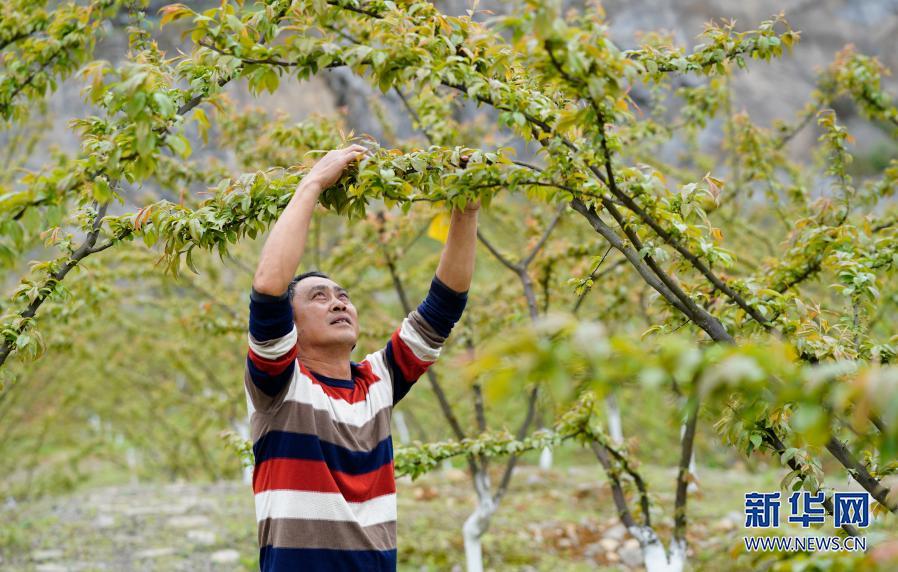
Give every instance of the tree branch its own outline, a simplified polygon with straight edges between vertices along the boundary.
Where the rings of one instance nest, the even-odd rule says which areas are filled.
[[[568,204],[562,203],[558,207],[554,218],[546,229],[538,242],[527,256],[522,260],[520,264],[523,268],[527,268],[544,246],[549,237],[559,222]]]
[[[612,497],[618,512],[619,518],[628,529],[638,526],[628,506],[627,500],[620,481],[619,475],[612,465],[608,452],[604,445],[595,440],[590,443],[596,457],[602,466],[608,478],[612,493]]]
[[[678,297],[673,294],[645,264],[639,254],[632,247],[625,245],[623,241],[599,216],[593,207],[589,207],[578,199],[573,199],[571,203],[572,208],[583,215],[598,233],[617,250],[622,253],[647,284],[661,294],[664,299],[691,320],[690,313],[682,303]]]
[[[648,493],[646,484],[640,473],[633,468],[626,456],[611,445],[604,444],[605,449],[609,452],[620,465],[623,470],[632,478],[640,496],[640,507],[643,514],[643,525],[646,527],[651,527],[651,519],[649,510],[650,506]]]
[[[519,274],[522,269],[519,265],[512,262],[498,251],[484,235],[478,227],[477,232],[477,237],[481,242],[496,259],[505,266],[517,274]]]
[[[874,477],[870,474],[866,467],[857,460],[845,444],[834,436],[826,444],[827,449],[849,472],[853,478],[883,506],[893,513],[898,513],[898,502],[889,499],[890,489],[886,488]]]
[[[673,248],[697,270],[711,282],[714,287],[722,292],[767,330],[779,334],[775,329],[756,309],[712,272],[706,264],[675,238],[644,210],[628,195],[619,189],[613,171],[611,154],[607,143],[606,124],[604,115],[600,110],[597,105],[593,104],[600,123],[601,143],[607,178],[606,184],[613,195],[621,201],[627,208],[633,212],[669,245]]]
[[[93,205],[96,210],[96,215],[91,228],[81,245],[74,251],[69,259],[46,279],[40,288],[38,296],[19,315],[24,319],[15,331],[18,336],[27,328],[30,321],[36,314],[39,308],[55,290],[56,285],[64,279],[68,273],[86,257],[90,255],[101,229],[102,222],[108,206],[108,202],[98,207],[96,200]],[[2,367],[13,350],[16,340],[6,338],[0,351],[0,367]]]
[[[598,273],[608,255],[614,246],[609,246],[595,267],[591,272],[587,280],[593,281],[600,276]],[[579,296],[572,309],[572,313],[576,315],[592,286],[585,287]],[[613,265],[602,273],[602,275],[606,274],[621,264],[622,264],[625,259],[620,259]]]

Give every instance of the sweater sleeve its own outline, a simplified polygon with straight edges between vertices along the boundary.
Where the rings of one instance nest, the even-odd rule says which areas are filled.
[[[394,406],[406,395],[413,385],[427,369],[439,357],[442,347],[456,322],[460,319],[467,302],[467,292],[455,292],[434,276],[427,296],[423,302],[405,318],[400,326],[392,335],[385,349],[385,357],[387,365],[390,370],[393,386],[393,400]]]
[[[246,387],[254,406],[259,409],[267,409],[283,391],[293,377],[297,354],[297,333],[293,318],[292,306],[286,292],[280,296],[272,296],[260,293],[252,289],[250,294],[249,313],[248,342],[245,376]]]

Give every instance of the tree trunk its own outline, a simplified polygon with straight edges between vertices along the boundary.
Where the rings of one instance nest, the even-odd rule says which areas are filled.
[[[478,506],[466,520],[462,528],[465,549],[466,567],[467,572],[483,572],[483,563],[481,539],[482,535],[488,530],[491,518],[497,507],[493,499],[488,474],[480,467],[474,476],[474,483],[478,498]]]
[[[652,528],[643,526],[633,526],[628,530],[640,543],[646,572],[683,572],[686,561],[686,548],[684,543],[675,539],[671,541],[670,548],[666,550],[655,532]]]
[[[542,449],[539,460],[539,466],[541,470],[551,470],[553,463],[553,452],[551,447],[546,447]]]
[[[400,411],[395,411],[393,414],[393,419],[395,423],[399,442],[404,445],[408,444],[411,440],[409,431],[404,414]]]
[[[691,455],[688,468],[689,470],[689,474],[693,477],[697,477],[694,448]],[[690,480],[687,490],[689,492],[695,492],[698,490],[698,486],[694,480]],[[684,423],[681,427],[681,440],[686,430],[686,426]]]
[[[608,433],[615,445],[623,444],[624,439],[622,427],[622,421],[620,408],[615,394],[611,393],[606,397],[605,402],[606,413],[608,420]]]

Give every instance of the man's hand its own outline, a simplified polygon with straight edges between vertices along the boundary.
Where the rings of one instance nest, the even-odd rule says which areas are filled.
[[[481,203],[479,199],[471,203],[468,203],[464,209],[458,212],[469,215],[478,211],[481,207]],[[460,158],[460,165],[464,170],[467,166],[469,159],[469,155],[462,155]]]
[[[477,212],[481,207],[481,202],[479,199],[473,202],[469,202],[464,209],[459,212],[469,215]]]
[[[310,171],[301,181],[300,186],[311,188],[319,193],[335,184],[340,178],[349,164],[363,156],[367,152],[366,148],[360,145],[352,145],[346,148],[329,151],[325,156],[315,163]]]

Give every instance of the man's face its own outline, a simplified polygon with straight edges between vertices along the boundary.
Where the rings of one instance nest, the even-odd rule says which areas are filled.
[[[298,343],[301,354],[303,348],[338,346],[346,346],[351,349],[357,343],[359,328],[356,309],[349,298],[348,292],[332,280],[320,277],[309,277],[299,281],[296,285],[292,302],[298,337]]]

